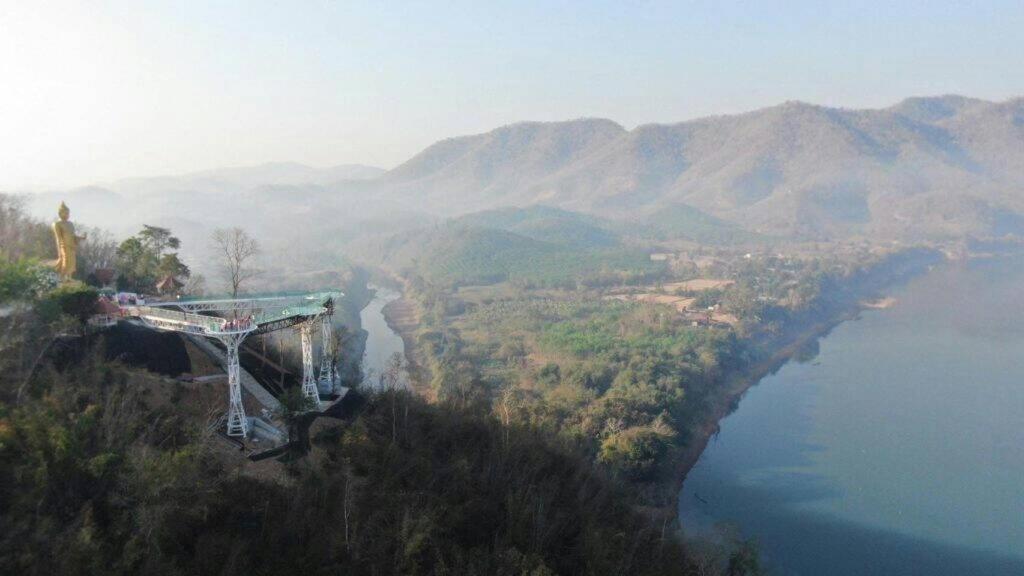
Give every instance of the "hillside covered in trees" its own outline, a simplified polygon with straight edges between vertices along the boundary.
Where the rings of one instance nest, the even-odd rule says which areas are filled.
[[[366,403],[354,418],[317,420],[309,431],[310,443],[297,445],[278,460],[250,462],[210,426],[218,404],[208,386],[189,384],[106,355],[111,336],[85,328],[96,290],[76,282],[57,287],[44,281],[49,248],[46,227],[23,215],[16,203],[6,203],[2,230],[11,250],[1,256],[3,284],[0,327],[0,572],[23,574],[446,574],[552,575],[557,574],[747,574],[756,569],[756,558],[747,544],[688,552],[669,521],[638,512],[624,484],[591,462],[577,447],[528,422],[502,421],[487,405],[453,399],[430,404],[408,391],[365,392]],[[160,268],[162,251],[146,252],[146,240],[156,233],[165,249],[172,245],[169,234],[145,232],[121,243],[121,262],[136,261],[134,283],[148,282],[149,264]]]

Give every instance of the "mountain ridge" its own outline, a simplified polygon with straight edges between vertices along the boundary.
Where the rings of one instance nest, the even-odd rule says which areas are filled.
[[[1023,235],[1024,209],[1024,97],[996,102],[949,94],[930,97],[911,97],[881,109],[838,108],[793,101],[738,114],[711,116],[667,124],[647,123],[628,129],[608,119],[586,118],[554,122],[518,122],[486,132],[439,140],[390,170],[354,165],[314,168],[295,163],[274,163],[196,172],[178,176],[126,179],[107,185],[34,195],[40,216],[50,217],[56,200],[81,198],[87,219],[105,225],[111,206],[157,223],[170,207],[186,204],[217,209],[189,216],[221,225],[249,223],[267,228],[300,222],[321,228],[317,214],[333,214],[347,224],[384,218],[398,210],[428,221],[499,208],[544,205],[614,220],[632,221],[659,211],[681,215],[694,222],[683,205],[715,219],[716,235],[738,236],[730,227],[768,237],[806,239],[871,238],[885,241],[985,237],[1009,233]]]
[[[515,123],[484,133],[440,141],[381,177],[382,182],[398,182],[387,191],[452,215],[506,205],[546,204],[611,217],[682,203],[758,232],[791,236],[832,237],[865,234],[889,237],[940,237],[963,234],[985,234],[998,214],[1024,211],[1020,190],[1024,188],[1024,98],[995,102],[955,95],[908,98],[882,109],[836,108],[794,101],[739,114],[712,116],[668,124],[643,124],[629,131],[609,120],[591,118],[558,122]],[[892,216],[900,211],[916,213],[913,227]],[[445,157],[453,142],[457,142],[458,153]],[[930,217],[926,210],[939,211],[940,218]]]

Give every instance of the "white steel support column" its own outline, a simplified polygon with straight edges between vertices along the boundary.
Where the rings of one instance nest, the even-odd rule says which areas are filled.
[[[227,368],[229,389],[229,406],[227,422],[227,435],[247,437],[249,426],[242,401],[240,377],[239,347],[246,334],[223,336],[218,338],[226,347]]]
[[[336,371],[334,367],[332,341],[333,334],[332,325],[332,318],[330,314],[325,314],[321,316],[322,334],[319,379],[320,389],[330,393],[334,393]]]
[[[333,303],[344,294],[332,291],[293,295],[207,300],[179,300],[122,306],[120,316],[133,319],[152,329],[181,333],[215,339],[222,343],[227,351],[225,362],[229,383],[229,407],[227,421],[227,433],[231,436],[246,436],[250,429],[242,401],[239,347],[246,336],[256,331],[265,332],[298,326],[301,332],[303,360],[302,393],[320,407],[317,377],[313,365],[312,336],[315,322],[333,309]],[[337,378],[337,371],[333,363],[332,345],[329,320],[323,326],[326,347],[321,360],[321,377],[327,376],[327,388],[332,392]]]
[[[320,408],[319,394],[314,374],[312,351],[312,335],[314,324],[317,318],[313,318],[304,322],[300,325],[302,354],[303,360],[302,393],[314,403],[316,408]]]

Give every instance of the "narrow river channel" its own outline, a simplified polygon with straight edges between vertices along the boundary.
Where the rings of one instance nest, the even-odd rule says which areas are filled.
[[[364,385],[375,388],[379,385],[379,378],[385,369],[389,360],[396,353],[404,355],[404,343],[400,336],[391,329],[386,322],[383,310],[387,304],[401,297],[399,292],[387,288],[371,286],[375,293],[373,300],[361,311],[360,316],[362,328],[368,332],[363,359]]]
[[[709,532],[716,523],[733,523],[745,536],[757,538],[771,575],[1024,575],[1024,258],[945,265],[895,291],[897,302],[891,309],[866,311],[859,320],[842,324],[821,341],[817,357],[801,362],[792,361],[748,391],[735,412],[722,421],[720,430],[686,480],[680,495],[680,519],[688,532]]]

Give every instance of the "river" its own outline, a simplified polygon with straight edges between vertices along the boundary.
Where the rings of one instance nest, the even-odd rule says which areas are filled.
[[[368,332],[363,359],[364,384],[374,387],[379,386],[379,379],[391,357],[396,353],[404,355],[404,343],[400,336],[393,331],[387,323],[384,316],[383,309],[387,304],[401,297],[399,292],[387,288],[371,286],[375,293],[374,297],[371,301],[360,313],[361,327]],[[404,381],[408,381],[407,375],[403,373]]]
[[[688,533],[711,534],[715,523],[733,523],[744,536],[758,539],[765,564],[773,575],[903,575],[1024,574],[1024,258],[944,265],[894,291],[897,303],[889,309],[865,311],[859,320],[843,323],[820,341],[817,356],[790,362],[748,391],[736,411],[728,416],[685,481],[680,497],[680,518]]]

